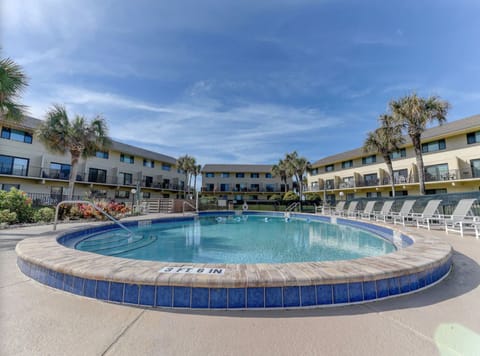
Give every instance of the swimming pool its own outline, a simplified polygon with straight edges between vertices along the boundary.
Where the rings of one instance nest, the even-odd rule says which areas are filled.
[[[277,263],[347,260],[390,253],[397,250],[392,243],[374,233],[351,226],[341,225],[309,218],[289,218],[267,215],[232,215],[230,216],[205,216],[197,219],[169,222],[131,228],[133,234],[120,230],[107,231],[84,237],[73,245],[76,249],[105,255],[145,260],[187,263],[227,263],[232,264]]]
[[[85,237],[104,231],[117,229],[111,223],[60,234],[21,241],[16,248],[18,266],[23,273],[43,284],[81,296],[116,303],[149,307],[203,309],[263,309],[324,307],[367,302],[411,293],[433,285],[447,276],[451,268],[452,248],[441,239],[427,232],[394,227],[341,218],[295,213],[290,218],[317,220],[369,231],[393,243],[398,249],[392,253],[349,260],[289,263],[258,263],[250,264],[157,262],[108,256],[78,250],[64,246],[80,241]],[[153,224],[193,220],[195,216],[177,216],[162,219],[132,221],[123,223],[129,228]],[[199,216],[234,216],[233,212],[208,212]],[[267,213],[271,217],[282,217],[283,213]],[[249,211],[249,217],[266,214]]]

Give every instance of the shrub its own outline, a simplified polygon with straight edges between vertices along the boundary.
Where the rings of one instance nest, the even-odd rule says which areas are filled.
[[[97,201],[92,202],[98,207],[108,214],[116,218],[120,218],[124,216],[129,213],[131,209],[127,208],[124,204],[115,202]],[[79,212],[80,216],[84,218],[94,218],[102,220],[106,220],[105,216],[90,205],[84,204],[79,204],[76,208]],[[72,207],[71,211],[75,210]]]
[[[55,212],[54,209],[48,207],[44,207],[35,212],[34,217],[34,221],[37,222],[49,222],[53,221]]]
[[[280,194],[274,194],[270,196],[269,199],[269,200],[274,201],[274,200],[276,201],[280,201],[282,198]]]
[[[33,217],[34,211],[32,207],[32,203],[31,199],[27,196],[25,192],[13,188],[8,192],[4,191],[0,191],[0,210],[7,210],[16,214],[15,221],[10,223],[25,223],[33,221]]]
[[[298,200],[298,196],[295,192],[291,191],[289,191],[285,193],[283,197],[283,200],[288,201],[293,201]]]
[[[11,224],[15,223],[17,219],[17,214],[14,212],[10,212],[10,210],[6,209],[2,209],[4,210],[0,210],[0,223],[4,223]]]
[[[311,201],[321,201],[322,199],[322,194],[317,192],[307,192],[309,193],[305,193],[306,200]]]

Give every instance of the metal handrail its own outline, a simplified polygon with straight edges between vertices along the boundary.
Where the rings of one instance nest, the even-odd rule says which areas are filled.
[[[56,231],[56,227],[57,225],[59,208],[61,205],[68,204],[86,204],[91,206],[102,214],[108,218],[132,235],[134,233],[124,225],[121,223],[116,219],[97,206],[91,202],[89,201],[70,200],[66,200],[58,203],[55,210],[55,216],[53,230]]]
[[[287,212],[291,211],[297,207],[297,206],[301,204],[299,202],[295,202],[291,204],[284,210]]]
[[[185,213],[185,205],[188,205],[196,211],[194,212],[197,212],[198,214],[198,212],[197,208],[188,202],[187,201],[183,201],[182,215],[183,214]]]

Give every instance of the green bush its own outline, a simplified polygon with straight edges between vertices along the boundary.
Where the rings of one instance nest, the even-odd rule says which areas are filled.
[[[271,201],[277,200],[275,201],[280,201],[282,198],[280,194],[274,194],[270,196],[268,200],[273,200]]]
[[[14,224],[17,219],[17,214],[14,212],[10,212],[10,210],[6,209],[2,209],[4,210],[0,210],[0,223]]]
[[[0,210],[7,210],[16,214],[16,220],[10,223],[25,223],[33,221],[33,217],[34,211],[32,207],[32,203],[31,199],[27,196],[25,192],[13,188],[8,192],[4,191],[0,191]]]
[[[306,200],[311,201],[321,201],[323,196],[323,194],[316,192],[307,192],[309,193],[305,193]]]
[[[44,207],[35,212],[34,217],[34,221],[37,222],[49,222],[53,221],[55,212],[54,209],[48,207]]]
[[[296,193],[292,191],[289,191],[284,194],[283,199],[285,201],[294,201],[299,199],[297,194]]]

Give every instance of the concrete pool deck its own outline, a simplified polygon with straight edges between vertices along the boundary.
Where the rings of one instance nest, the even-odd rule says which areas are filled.
[[[447,235],[442,231],[430,232],[454,246],[453,272],[438,285],[411,295],[366,304],[324,309],[260,311],[173,311],[117,305],[77,296],[47,287],[23,275],[16,265],[15,244],[22,239],[48,235],[52,229],[52,225],[0,230],[0,355],[64,355],[115,355],[150,354],[173,355],[293,355],[375,355],[379,354],[412,355],[468,355],[480,354],[480,241],[469,235],[463,238],[457,235]],[[76,224],[62,224],[57,228],[61,231],[72,227]]]

